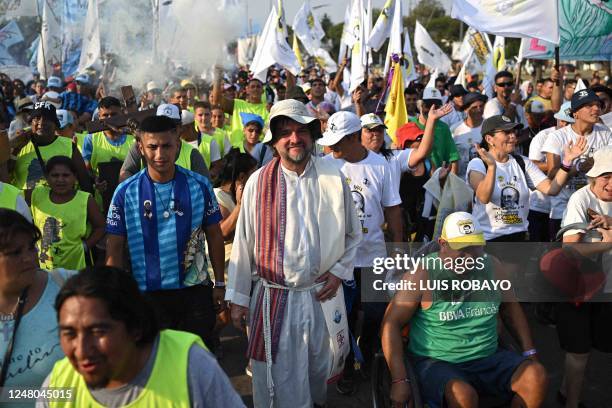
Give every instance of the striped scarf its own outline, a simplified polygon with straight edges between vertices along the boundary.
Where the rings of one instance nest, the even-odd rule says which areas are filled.
[[[280,285],[285,286],[283,265],[286,217],[286,183],[280,165],[280,158],[275,158],[261,169],[257,183],[257,192],[258,214],[256,218],[260,220],[256,229],[256,245],[257,253],[256,260],[257,272],[260,278]],[[252,320],[247,353],[247,357],[260,361],[266,361],[265,354],[263,317],[262,305],[264,291],[263,287],[259,292]],[[281,329],[289,291],[270,287],[270,315],[273,361],[277,351]]]

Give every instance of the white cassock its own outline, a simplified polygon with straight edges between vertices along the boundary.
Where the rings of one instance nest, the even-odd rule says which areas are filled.
[[[289,290],[276,357],[272,368],[275,407],[312,407],[313,403],[324,404],[326,400],[327,388],[326,382],[333,356],[330,344],[328,331],[320,302],[315,298],[318,288],[307,291]],[[319,271],[321,262],[320,234],[327,230],[331,236],[340,228],[336,225],[319,225],[320,217],[320,194],[317,170],[314,161],[321,165],[320,159],[313,156],[301,176],[281,166],[286,182],[286,222],[283,269],[286,287],[306,288],[315,284],[315,279],[327,271]],[[258,294],[262,287],[257,275],[255,246],[256,228],[259,222],[256,190],[260,169],[250,177],[243,192],[242,207],[237,223],[230,262],[226,299],[235,304],[254,309]],[[344,280],[353,280],[353,262],[361,237],[361,225],[356,215],[350,191],[346,183],[342,181],[343,193],[335,195],[343,198],[345,223],[344,248],[342,255],[328,271]],[[267,384],[267,367],[265,362],[251,360],[253,376],[253,397],[255,407],[270,407],[270,399]],[[254,281],[255,286],[251,297],[251,288]]]

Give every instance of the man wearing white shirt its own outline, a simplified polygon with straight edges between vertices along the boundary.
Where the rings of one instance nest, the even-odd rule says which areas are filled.
[[[464,96],[468,93],[462,85],[453,85],[450,89],[450,93],[449,97],[450,101],[453,111],[447,115],[440,119],[440,120],[448,125],[451,130],[465,119],[465,113],[461,109],[464,104],[463,100]]]
[[[378,342],[377,335],[384,312],[384,304],[361,303],[360,290],[361,273],[372,273],[370,269],[373,265],[375,258],[387,256],[384,233],[382,225],[386,222],[392,242],[402,242],[402,223],[399,192],[399,185],[393,183],[392,171],[387,161],[381,156],[366,149],[361,143],[362,126],[359,117],[352,112],[340,111],[330,117],[327,130],[317,143],[331,148],[332,153],[325,157],[324,161],[333,165],[341,171],[349,185],[363,234],[363,239],[354,262],[356,285],[344,284],[344,294],[347,299],[354,299],[354,303],[347,302],[347,310],[349,314],[349,328],[354,331],[357,318],[357,311],[363,307],[364,317],[360,347],[364,353],[364,358],[368,364],[369,353]],[[337,383],[337,390],[343,394],[351,394],[355,391],[354,382],[354,361],[350,355],[345,364],[344,377]]]
[[[324,302],[331,302],[342,322],[346,323],[346,312],[342,296],[336,296],[342,280],[353,280],[353,263],[361,238],[361,227],[355,213],[350,191],[341,174],[332,164],[313,155],[314,140],[320,133],[320,122],[309,115],[303,103],[290,99],[277,102],[270,111],[270,129],[263,141],[275,149],[279,155],[251,176],[245,186],[242,198],[243,208],[238,218],[230,262],[226,300],[231,302],[231,314],[234,325],[244,329],[249,315],[249,341],[248,352],[253,372],[253,398],[255,407],[318,406],[326,404],[327,381],[338,355],[334,348],[339,341],[348,342],[348,333],[332,333],[324,309]]]
[[[521,123],[524,127],[528,125],[523,107],[512,102],[510,98],[511,97],[514,85],[513,75],[507,71],[500,71],[495,76],[495,83],[494,90],[497,96],[487,102],[484,109],[484,119],[497,115],[505,115],[515,122]]]
[[[466,119],[455,126],[452,130],[453,138],[460,156],[457,175],[461,178],[465,178],[467,166],[470,160],[478,156],[473,144],[478,144],[482,141],[481,131],[483,116],[484,106],[487,100],[487,96],[479,93],[469,93],[463,97],[463,106],[460,107],[466,115]]]

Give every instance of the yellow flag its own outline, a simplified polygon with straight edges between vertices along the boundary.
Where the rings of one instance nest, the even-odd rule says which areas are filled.
[[[395,144],[396,142],[396,130],[408,122],[407,113],[404,96],[404,91],[401,65],[400,67],[399,63],[393,63],[393,74],[392,81],[385,109],[385,124],[387,127],[387,132]]]
[[[304,69],[305,67],[300,49],[300,48],[296,34],[294,33],[293,39],[293,43],[292,47],[298,62],[301,68]]]

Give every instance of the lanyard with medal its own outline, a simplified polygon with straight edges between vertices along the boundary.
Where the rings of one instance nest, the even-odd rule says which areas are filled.
[[[171,190],[172,192],[167,204],[163,201],[154,183],[153,185],[156,196],[159,196],[159,200],[162,205],[164,209],[162,214],[165,219],[169,218],[172,212],[179,216],[183,216],[184,214],[180,209],[178,204],[172,195],[174,190],[174,182],[173,180]],[[146,200],[143,202],[144,212],[144,216],[150,220],[152,219],[153,215],[152,208],[152,204],[151,200]]]

